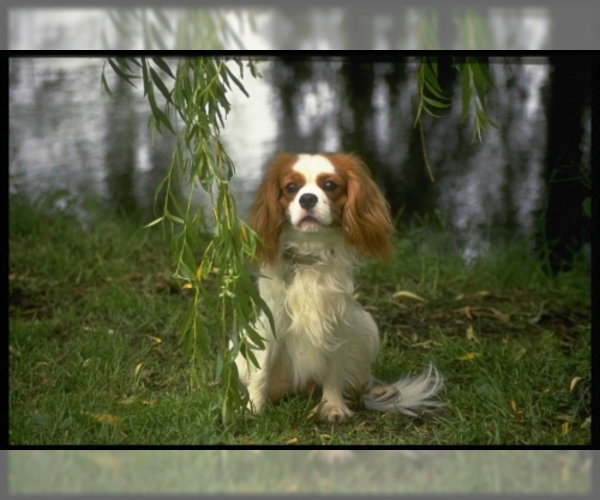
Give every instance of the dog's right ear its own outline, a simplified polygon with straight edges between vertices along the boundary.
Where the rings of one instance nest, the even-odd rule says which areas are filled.
[[[268,167],[264,178],[257,191],[255,199],[249,211],[248,224],[258,235],[262,241],[257,250],[258,258],[267,264],[275,261],[279,248],[279,241],[285,216],[285,212],[279,201],[281,196],[280,180],[285,172],[290,169],[297,159],[296,155],[281,153]]]

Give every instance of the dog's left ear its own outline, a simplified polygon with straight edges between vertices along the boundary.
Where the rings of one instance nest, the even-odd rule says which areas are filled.
[[[356,250],[359,255],[369,255],[384,260],[389,260],[393,251],[393,247],[391,239],[395,230],[390,214],[389,205],[359,158],[353,155],[338,154],[332,155],[331,159],[335,166],[346,173],[348,198],[343,210],[342,223],[346,239]]]

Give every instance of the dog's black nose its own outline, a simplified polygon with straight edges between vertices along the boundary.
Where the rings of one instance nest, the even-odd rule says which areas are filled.
[[[317,203],[318,199],[316,195],[307,193],[301,196],[299,200],[299,203],[301,207],[308,210],[309,209],[314,207]]]

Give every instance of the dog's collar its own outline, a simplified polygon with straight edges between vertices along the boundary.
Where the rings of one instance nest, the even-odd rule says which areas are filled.
[[[281,257],[289,264],[283,275],[284,280],[289,286],[293,281],[294,276],[297,270],[301,267],[311,266],[319,264],[322,264],[326,261],[320,256],[309,254],[296,253],[292,248],[285,248]]]
[[[288,261],[296,267],[299,266],[312,265],[325,262],[322,258],[318,256],[310,254],[304,254],[295,252],[292,248],[286,248],[283,252],[283,258]]]

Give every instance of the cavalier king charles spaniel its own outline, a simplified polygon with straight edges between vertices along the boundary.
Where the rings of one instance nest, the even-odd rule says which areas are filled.
[[[371,375],[371,367],[379,348],[378,329],[371,315],[355,301],[353,273],[359,257],[368,255],[385,260],[392,255],[391,239],[394,229],[387,202],[359,159],[351,154],[280,154],[269,167],[250,210],[248,223],[261,239],[257,254],[261,267],[258,285],[260,294],[273,314],[275,333],[263,312],[254,326],[265,342],[265,349],[260,349],[245,338],[259,364],[259,369],[239,354],[236,359],[240,380],[249,390],[249,409],[259,415],[268,399],[273,401],[292,391],[309,391],[314,385],[323,388],[319,414],[324,421],[340,422],[353,414],[346,402],[359,395],[366,409],[403,413],[414,416],[416,407],[432,408],[444,405],[434,398],[443,386],[443,380],[433,365],[415,378],[404,378],[392,384],[382,384]]]

